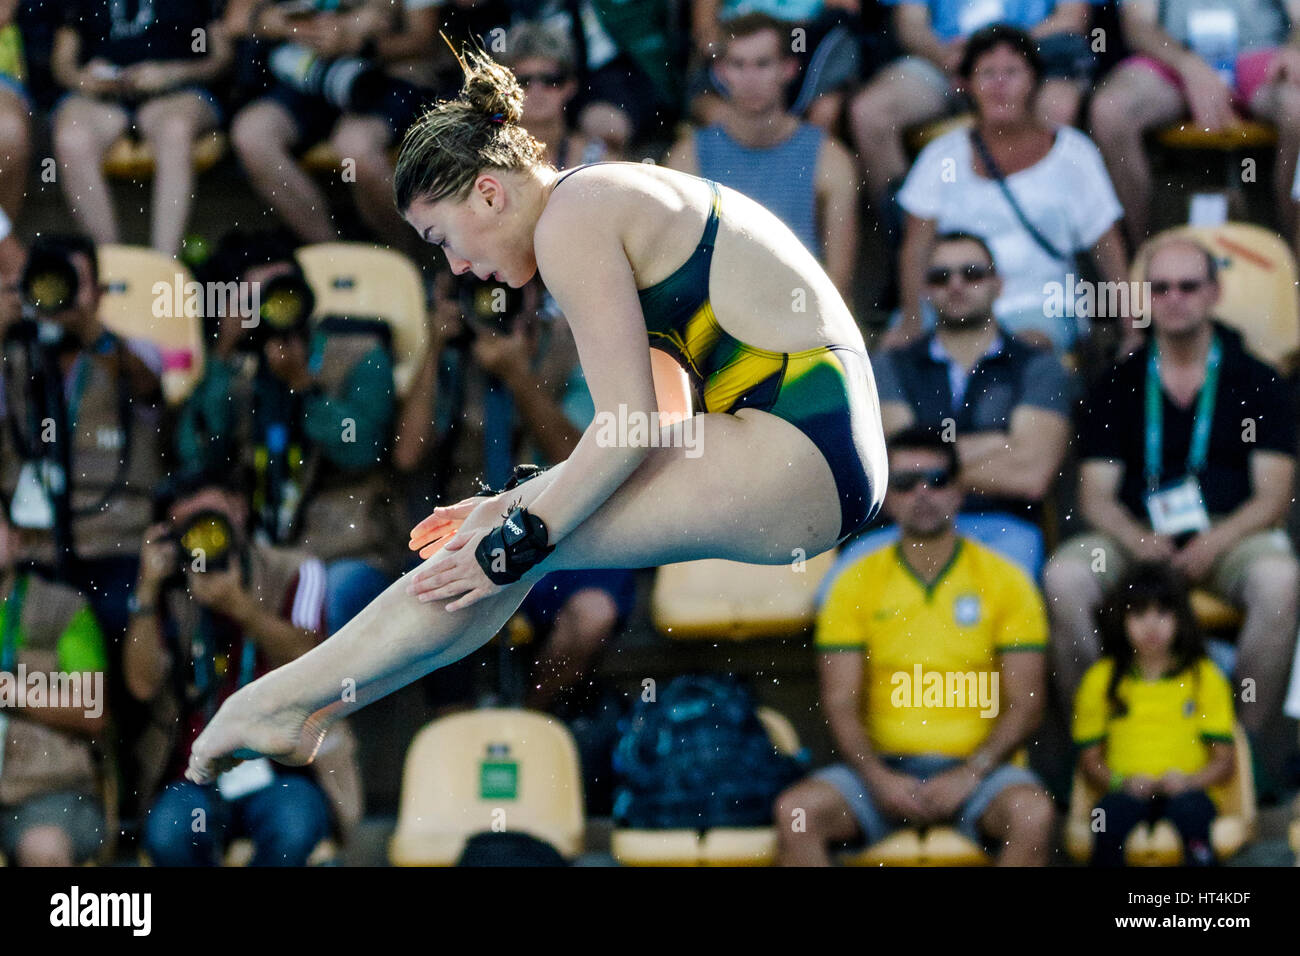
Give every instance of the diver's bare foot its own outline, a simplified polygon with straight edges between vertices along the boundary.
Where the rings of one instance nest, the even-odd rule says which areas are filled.
[[[196,740],[191,752],[186,778],[198,784],[207,784],[241,760],[267,756],[285,764],[298,765],[309,763],[315,755],[328,729],[327,723],[301,706],[276,704],[273,689],[257,681],[231,695]]]

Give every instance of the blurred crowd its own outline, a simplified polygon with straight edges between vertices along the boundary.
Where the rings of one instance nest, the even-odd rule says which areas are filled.
[[[773,809],[785,862],[825,862],[835,844],[880,840],[901,823],[951,822],[1010,864],[1049,861],[1056,796],[1019,757],[1053,716],[1070,729],[1058,761],[1078,767],[1115,823],[1095,842],[1094,863],[1122,863],[1124,838],[1141,820],[1172,819],[1192,864],[1216,862],[1209,835],[1219,790],[1236,773],[1234,733],[1246,735],[1261,792],[1279,797],[1293,786],[1300,691],[1287,698],[1296,646],[1299,564],[1288,531],[1297,443],[1294,383],[1215,313],[1222,294],[1217,256],[1192,238],[1150,235],[1154,189],[1147,134],[1182,119],[1207,132],[1266,122],[1276,137],[1265,226],[1295,236],[1300,117],[1300,59],[1290,2],[966,0],[363,0],[0,0],[0,324],[5,328],[0,440],[0,669],[104,675],[107,710],[0,705],[0,851],[12,864],[71,863],[93,858],[108,836],[107,804],[137,824],[139,847],[161,864],[212,865],[235,835],[253,839],[255,863],[302,865],[327,837],[344,843],[364,811],[356,742],[343,725],[308,769],[247,762],[211,791],[181,779],[190,743],[229,693],[323,641],[418,562],[401,535],[434,507],[504,485],[517,464],[562,462],[595,416],[568,325],[539,280],[513,291],[443,270],[392,207],[393,148],[424,105],[460,90],[453,45],[472,40],[513,69],[527,96],[523,121],[558,169],[600,160],[649,159],[726,184],[764,203],[818,259],[868,332],[891,461],[886,514],[841,551],[823,586],[816,629],[822,716],[839,761],[780,794]],[[202,282],[257,288],[285,314],[257,325],[244,313],[203,316],[204,372],[183,404],[164,399],[165,350],[104,326],[97,248],[125,238],[104,161],[124,138],[151,150],[150,246],[186,258]],[[532,591],[522,611],[535,630],[523,704],[560,709],[638,609],[634,569],[552,573]],[[375,243],[418,263],[425,280],[427,345],[399,389],[392,333],[382,323],[311,321],[313,290],[296,251],[340,238]],[[201,178],[192,157],[219,130],[266,217],[224,233],[201,258],[187,238]],[[997,710],[899,706],[895,675],[997,674]],[[1150,291],[1149,309],[1049,308],[1049,289],[1127,281],[1136,262]],[[34,235],[23,202],[35,182],[56,183],[74,229]],[[1232,642],[1207,642],[1191,593],[1213,594],[1241,612]],[[323,179],[304,159],[325,145],[337,166]],[[806,809],[806,830],[782,822]]]

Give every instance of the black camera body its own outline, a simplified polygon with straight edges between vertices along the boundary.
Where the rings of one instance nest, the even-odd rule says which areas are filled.
[[[457,296],[466,327],[470,332],[471,337],[481,332],[506,335],[512,331],[515,321],[523,310],[524,292],[499,281],[481,280],[471,274],[458,277]]]
[[[239,340],[238,349],[259,355],[270,338],[281,336],[297,336],[305,338],[310,334],[310,320],[315,308],[315,295],[300,270],[295,270],[265,282],[259,291],[256,321],[247,327],[246,332]]]

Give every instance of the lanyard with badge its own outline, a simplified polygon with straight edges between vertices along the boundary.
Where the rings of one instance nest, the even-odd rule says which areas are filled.
[[[204,608],[200,613],[198,625],[191,646],[196,691],[205,715],[205,724],[210,722],[217,710],[218,698],[218,682],[225,677],[229,665],[226,657],[217,653],[212,615]],[[268,758],[260,758],[243,762],[217,777],[217,789],[225,800],[235,800],[263,789],[272,783],[275,775]],[[256,644],[244,634],[242,641],[242,647],[237,688],[242,688],[253,680],[256,667]]]
[[[1176,538],[1208,530],[1210,523],[1198,477],[1207,462],[1223,347],[1217,335],[1212,338],[1207,357],[1205,375],[1198,399],[1184,477],[1162,486],[1160,482],[1163,450],[1163,397],[1159,374],[1158,347],[1154,341],[1150,348],[1146,380],[1145,403],[1145,443],[1144,450],[1146,489],[1145,500],[1153,531],[1160,535]]]
[[[5,602],[3,627],[0,631],[0,673],[14,674],[18,647],[18,630],[26,595],[28,581],[26,575],[18,575],[15,580],[12,590]],[[4,712],[0,710],[0,774],[2,774],[6,747],[8,718]]]

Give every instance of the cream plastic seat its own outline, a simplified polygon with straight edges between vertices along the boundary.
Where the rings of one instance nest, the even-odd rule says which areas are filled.
[[[296,254],[316,298],[316,317],[328,315],[382,320],[391,329],[394,360],[394,378],[399,395],[404,395],[424,353],[427,335],[424,289],[419,271],[407,257],[390,249],[365,243],[337,242],[316,244],[299,249]]]
[[[191,392],[203,373],[204,351],[201,315],[189,315],[187,286],[193,279],[187,267],[176,259],[146,247],[104,243],[97,248],[97,258],[103,292],[99,315],[102,322],[113,331],[125,336],[149,341],[160,349],[163,361],[162,388],[168,405],[179,405]]]
[[[545,714],[519,709],[483,709],[450,715],[430,723],[417,734],[406,755],[397,827],[389,842],[389,861],[398,866],[446,866],[456,864],[467,839],[479,832],[501,830],[525,832],[552,844],[566,858],[577,856],[583,848],[584,820],[583,789],[576,744],[564,724]]]

